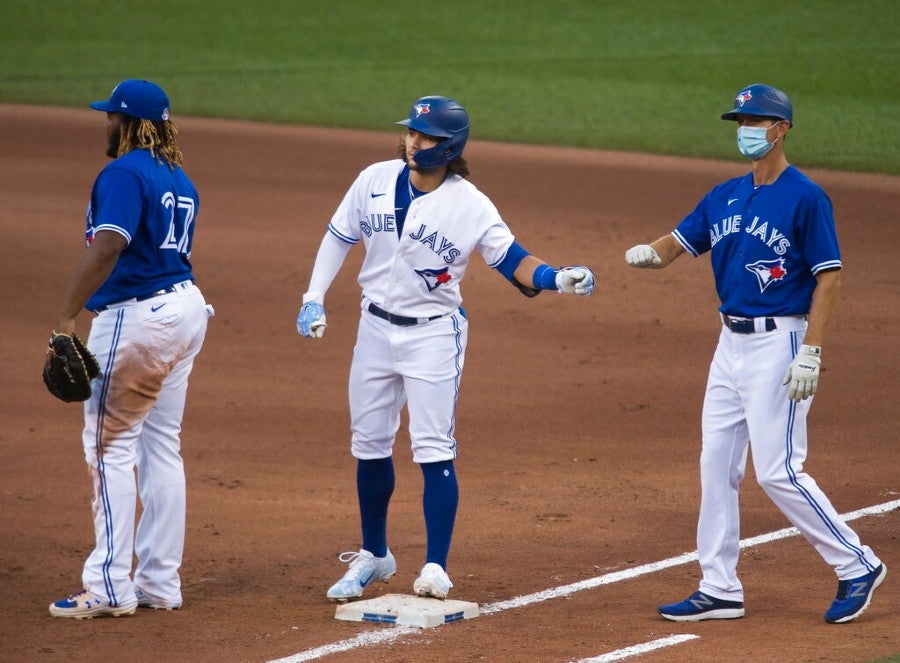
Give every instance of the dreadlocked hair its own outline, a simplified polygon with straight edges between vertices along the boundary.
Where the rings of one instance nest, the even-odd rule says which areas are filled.
[[[152,155],[157,158],[160,162],[165,161],[170,169],[183,165],[183,155],[177,143],[177,128],[171,120],[158,121],[142,119],[124,115],[121,127],[121,133],[119,145],[119,157],[135,149],[149,149]]]

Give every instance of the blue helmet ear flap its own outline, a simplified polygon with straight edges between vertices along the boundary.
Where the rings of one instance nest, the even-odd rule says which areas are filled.
[[[439,144],[431,148],[417,151],[415,161],[419,167],[425,169],[446,165],[461,156],[467,142],[469,131],[469,120],[467,111],[456,101],[447,97],[434,95],[420,98],[410,108],[409,117],[396,123],[424,134],[443,139]]]

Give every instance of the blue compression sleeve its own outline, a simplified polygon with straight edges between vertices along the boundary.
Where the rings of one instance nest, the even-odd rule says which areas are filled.
[[[513,282],[514,278],[514,272],[524,258],[531,254],[514,240],[501,262],[494,267],[508,280]]]

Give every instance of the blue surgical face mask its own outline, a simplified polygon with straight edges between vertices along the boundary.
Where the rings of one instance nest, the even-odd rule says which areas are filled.
[[[779,122],[767,127],[761,127],[739,126],[737,132],[737,143],[739,151],[744,156],[756,160],[760,159],[766,155],[773,147],[775,142],[769,143],[766,138],[767,132],[772,126],[776,126]]]

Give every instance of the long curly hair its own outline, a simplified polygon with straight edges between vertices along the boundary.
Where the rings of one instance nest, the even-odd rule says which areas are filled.
[[[176,138],[178,132],[176,126],[171,120],[157,121],[137,118],[123,114],[118,149],[118,157],[136,149],[149,149],[152,155],[162,162],[163,160],[172,170],[176,166],[183,166],[183,155]]]

